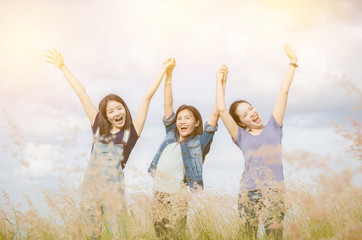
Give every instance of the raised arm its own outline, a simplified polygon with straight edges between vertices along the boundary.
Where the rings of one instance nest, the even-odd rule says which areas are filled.
[[[224,64],[217,72],[217,78],[219,77],[221,78],[221,82],[223,94],[225,94],[226,81],[227,79],[228,69]],[[216,126],[219,118],[220,116],[217,106],[217,103],[216,100],[211,114],[209,119],[208,120],[208,124],[213,125],[211,126]]]
[[[273,115],[276,120],[279,124],[280,125],[282,125],[285,112],[287,103],[288,95],[289,90],[293,79],[296,67],[298,66],[297,63],[298,60],[296,55],[295,54],[295,50],[293,50],[291,46],[287,44],[285,44],[285,51],[288,56],[289,57],[291,62],[289,66],[286,74],[282,82],[280,89],[273,112]]]
[[[238,126],[232,117],[227,110],[225,104],[225,89],[228,72],[228,68],[224,65],[223,67],[218,70],[216,76],[217,80],[216,89],[216,106],[220,116],[231,136],[234,141],[237,138]]]
[[[216,103],[215,103],[211,114],[208,120],[208,124],[213,125],[211,126],[216,126],[218,121],[219,117],[220,116],[216,106]]]
[[[166,72],[166,77],[164,89],[164,107],[165,119],[167,119],[170,117],[173,112],[173,103],[172,84],[172,76],[173,70],[176,65],[175,59],[174,58],[170,58],[163,64],[166,65],[172,63]]]
[[[154,94],[158,88],[166,72],[172,64],[169,61],[168,63],[164,63],[164,64],[161,71],[155,80],[149,88],[145,94],[142,99],[135,118],[134,119],[133,124],[138,135],[139,136],[140,136],[144,126],[146,119],[149,107],[150,102]]]
[[[85,111],[92,125],[94,124],[95,118],[98,112],[97,108],[94,105],[88,95],[84,87],[81,83],[72,73],[64,63],[63,57],[62,56],[60,52],[58,52],[54,47],[53,50],[54,51],[48,50],[48,53],[51,55],[46,54],[45,56],[49,59],[46,61],[53,64],[57,67],[62,71],[65,77],[78,96]]]

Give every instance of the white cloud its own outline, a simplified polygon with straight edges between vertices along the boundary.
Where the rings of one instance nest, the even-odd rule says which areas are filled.
[[[0,170],[0,181],[2,181],[8,178],[8,173],[4,171],[1,169]]]
[[[55,165],[54,160],[59,156],[55,150],[53,146],[45,144],[26,143],[23,153],[24,155],[24,160],[20,168],[15,170],[14,174],[19,176],[26,177],[41,177],[50,176],[54,175],[54,171]]]

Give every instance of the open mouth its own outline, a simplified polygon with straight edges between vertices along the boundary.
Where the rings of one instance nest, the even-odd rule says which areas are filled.
[[[123,121],[123,116],[119,116],[121,117],[116,117],[115,120],[116,123],[122,123]]]
[[[186,132],[188,128],[186,127],[188,126],[181,126],[180,128],[181,132]]]
[[[260,122],[260,119],[258,115],[257,115],[253,118],[253,122],[258,123]]]

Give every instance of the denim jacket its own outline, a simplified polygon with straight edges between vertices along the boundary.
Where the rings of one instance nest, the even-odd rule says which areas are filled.
[[[212,142],[214,134],[218,127],[210,125],[206,122],[205,124],[203,133],[199,135],[187,137],[184,141],[180,143],[182,156],[185,172],[185,183],[187,183],[191,189],[197,190],[199,187],[203,188],[202,167],[205,157],[210,150],[210,146]],[[178,135],[176,131],[175,113],[171,113],[173,114],[167,119],[163,118],[163,122],[165,126],[166,130],[166,136],[163,140],[154,158],[149,167],[148,171],[152,176],[157,167],[158,162],[163,151],[168,144],[173,143],[178,141]]]

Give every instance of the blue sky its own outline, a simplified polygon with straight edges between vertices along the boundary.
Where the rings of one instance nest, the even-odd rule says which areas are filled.
[[[339,83],[345,79],[361,90],[362,34],[362,4],[358,1],[312,0],[240,1],[114,1],[47,1],[43,0],[23,1],[2,1],[0,12],[0,25],[2,32],[0,43],[0,106],[3,111],[0,118],[1,145],[0,158],[0,184],[10,195],[14,202],[24,202],[23,193],[30,195],[34,200],[41,199],[41,189],[56,189],[61,180],[71,184],[81,178],[89,156],[91,144],[91,134],[90,125],[77,97],[59,70],[45,62],[45,51],[53,46],[62,52],[65,62],[84,85],[95,105],[108,93],[118,94],[126,101],[134,117],[143,94],[161,70],[161,63],[169,57],[175,57],[177,62],[173,77],[174,109],[184,103],[196,106],[206,122],[214,104],[216,70],[224,63],[230,68],[225,99],[228,106],[236,99],[246,99],[259,109],[265,121],[269,118],[283,77],[290,62],[283,49],[284,43],[290,43],[296,50],[299,65],[289,95],[288,105],[284,121],[283,149],[285,153],[303,149],[323,156],[333,156],[338,162],[335,168],[347,167],[360,168],[361,164],[345,153],[350,143],[336,134],[330,123],[332,121],[349,126],[348,113],[361,122],[361,111],[350,111],[362,98],[357,94],[347,93]],[[149,190],[152,181],[146,171],[164,135],[164,129],[161,121],[163,114],[163,91],[162,85],[151,101],[149,113],[143,133],[132,153],[125,171],[129,192],[139,188]],[[220,119],[219,128],[204,166],[204,181],[207,188],[223,188],[232,193],[236,193],[244,164],[242,153],[232,141]],[[287,182],[300,177],[308,181],[318,169],[298,170],[285,161],[284,172]],[[75,173],[65,174],[78,166],[80,170]],[[362,185],[361,173],[354,180]]]

